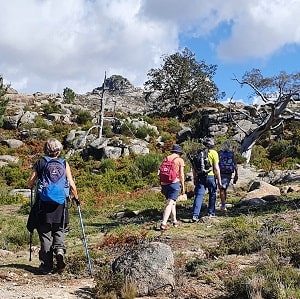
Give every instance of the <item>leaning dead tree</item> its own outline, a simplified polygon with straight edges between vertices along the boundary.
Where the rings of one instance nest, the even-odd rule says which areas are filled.
[[[234,119],[233,113],[232,115],[232,119],[237,126],[245,135],[241,143],[241,155],[246,158],[247,164],[250,161],[252,148],[259,139],[265,132],[279,127],[288,121],[300,121],[300,113],[296,110],[289,109],[289,104],[300,100],[300,73],[292,74],[287,74],[283,71],[277,76],[266,78],[262,76],[259,70],[255,69],[245,74],[242,81],[235,78],[235,80],[242,85],[240,86],[247,85],[251,87],[254,95],[258,97],[261,104],[253,105],[251,113],[247,114],[247,116],[254,126],[251,130],[245,131]]]

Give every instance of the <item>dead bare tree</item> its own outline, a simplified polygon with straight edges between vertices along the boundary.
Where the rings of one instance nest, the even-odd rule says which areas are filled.
[[[288,74],[281,72],[278,76],[270,77],[263,77],[259,69],[254,69],[250,72],[247,72],[243,77],[242,82],[235,78],[234,78],[241,86],[246,85],[250,86],[253,90],[253,94],[260,98],[260,104],[252,107],[252,112],[246,115],[256,127],[253,129],[246,131],[234,120],[234,116],[231,117],[237,126],[245,135],[241,143],[241,155],[246,158],[247,163],[249,163],[253,146],[266,131],[274,129],[281,125],[285,122],[294,120],[299,122],[300,118],[300,113],[288,107],[290,103],[300,99],[300,73]]]

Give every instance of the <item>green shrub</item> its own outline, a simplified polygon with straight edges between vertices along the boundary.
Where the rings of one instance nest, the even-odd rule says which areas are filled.
[[[123,289],[124,283],[124,279],[122,275],[117,273],[117,274],[114,273],[109,266],[102,266],[96,274],[95,273],[94,279],[96,284],[94,288],[94,298],[99,299],[115,299],[120,298],[122,287]]]
[[[163,158],[161,155],[150,153],[150,154],[138,156],[136,158],[134,161],[134,163],[136,167],[139,171],[142,177],[146,178],[149,174],[154,173],[157,177],[157,172]]]
[[[54,113],[60,113],[61,109],[60,106],[59,106],[55,103],[53,102],[49,102],[51,103],[45,104],[42,106],[43,112],[47,115]]]
[[[278,263],[278,260],[265,256],[264,261],[252,267],[249,267],[240,272],[238,275],[232,275],[225,280],[225,284],[228,290],[231,294],[231,298],[259,298],[270,299],[299,298],[300,294],[300,277],[297,269],[292,268],[290,265],[282,264]]]
[[[135,128],[134,124],[130,123],[127,121],[125,121],[121,126],[121,132],[119,132],[123,135],[131,137],[135,137],[136,131],[136,126]]]
[[[53,134],[60,140],[62,140],[64,136],[68,135],[68,134],[70,131],[70,125],[67,125],[57,121],[55,122],[54,122],[52,127],[51,128]]]
[[[20,194],[10,195],[5,192],[1,191],[0,194],[0,205],[17,204],[23,203],[27,201],[27,200],[24,196]]]
[[[143,139],[147,137],[148,135],[152,137],[156,135],[155,131],[151,128],[148,127],[144,125],[144,126],[139,127],[136,131],[136,134],[135,134],[137,138]]]
[[[40,129],[44,129],[48,130],[50,127],[49,123],[43,118],[40,116],[36,116],[34,120],[34,124],[32,125],[26,125],[27,128],[27,126],[39,128]],[[40,136],[37,137],[41,139],[43,138],[40,138]]]
[[[1,239],[2,249],[10,250],[15,251],[26,248],[29,243],[29,233],[26,228],[25,219],[20,219],[16,216],[11,215],[8,217],[0,217],[0,223]],[[37,233],[34,233],[33,238],[33,244],[36,245],[39,243]]]
[[[208,266],[209,264],[207,260],[201,259],[197,257],[197,258],[190,260],[186,263],[186,271],[192,276],[198,277],[202,274],[208,270]]]
[[[67,265],[65,270],[69,273],[73,274],[74,275],[79,275],[87,271],[87,260],[85,255],[82,251],[82,253],[75,253],[71,255],[67,255],[66,257],[67,261],[66,263]]]
[[[154,119],[151,117],[147,115],[141,115],[140,117],[146,122],[149,124],[153,125],[154,123]]]
[[[77,114],[76,121],[79,124],[86,124],[91,122],[92,121],[92,117],[89,111],[85,110],[81,110],[76,113]]]
[[[173,139],[171,138],[173,138],[171,134],[167,132],[165,132],[161,134],[161,141],[164,142],[171,140]]]
[[[229,254],[246,254],[256,252],[260,250],[262,245],[260,241],[259,235],[257,233],[260,227],[257,221],[251,217],[240,216],[233,219],[227,220],[222,226],[225,231],[219,243],[216,247],[208,249],[210,256],[215,256]]]
[[[114,170],[108,169],[105,173],[101,175],[101,187],[102,191],[103,191],[110,194],[114,194],[119,192],[130,191],[143,186],[143,182],[142,178],[139,177],[137,171],[136,173],[136,169],[132,169],[128,168],[129,169],[120,169]]]
[[[100,167],[99,168],[102,173],[104,173],[108,170],[110,169],[111,170],[116,170],[116,164],[114,159],[110,159],[109,158],[105,159],[102,159],[100,165]]]
[[[70,88],[66,87],[63,91],[63,96],[64,102],[68,104],[72,104],[74,101],[76,97],[76,95],[74,91]]]
[[[7,105],[9,101],[9,99],[5,97],[7,93],[8,85],[4,84],[4,81],[2,75],[0,75],[0,127],[4,126],[3,125],[4,117],[7,107]]]
[[[111,137],[115,136],[115,134],[112,129],[111,126],[104,126],[103,129],[103,135],[104,135],[108,138],[113,138]]]
[[[251,157],[251,163],[260,169],[268,170],[272,169],[272,163],[268,158],[268,152],[266,149],[259,145],[253,147]]]
[[[165,131],[169,133],[176,133],[180,131],[181,130],[180,121],[179,123],[178,119],[172,118],[170,118],[166,124],[165,127]]]
[[[14,188],[25,188],[30,175],[31,171],[30,169],[22,170],[20,170],[20,166],[19,164],[9,163],[8,166],[0,168],[0,175],[4,178],[7,185]]]
[[[277,161],[277,162],[283,159],[292,155],[293,153],[293,148],[288,140],[281,140],[273,144],[269,149],[268,158],[272,161]]]

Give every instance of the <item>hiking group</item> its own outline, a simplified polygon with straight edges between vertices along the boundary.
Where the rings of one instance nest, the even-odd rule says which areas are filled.
[[[64,146],[56,139],[50,137],[44,145],[44,154],[46,155],[35,162],[31,175],[28,182],[28,186],[35,195],[35,200],[31,202],[31,209],[27,223],[27,228],[31,234],[36,228],[40,242],[39,258],[40,262],[39,271],[42,274],[49,274],[55,271],[60,272],[66,267],[65,258],[65,254],[66,250],[65,243],[66,228],[69,222],[69,218],[67,200],[70,190],[78,206],[80,203],[76,186],[72,177],[71,170],[68,162],[59,157]],[[56,260],[56,264],[54,268],[54,256]]]
[[[229,142],[224,142],[222,149],[218,153],[215,149],[215,143],[213,138],[206,138],[202,143],[204,147],[191,155],[190,152],[187,156],[191,163],[194,183],[194,200],[192,209],[191,222],[200,222],[200,214],[204,197],[208,190],[208,205],[207,212],[209,217],[214,217],[216,213],[216,207],[217,191],[220,190],[221,210],[226,211],[227,190],[234,172],[233,184],[238,181],[238,170],[233,151],[230,148]],[[160,230],[166,230],[170,228],[167,223],[170,216],[174,227],[180,226],[176,216],[176,201],[180,193],[185,194],[185,186],[184,171],[185,163],[181,156],[183,153],[181,146],[175,144],[171,150],[171,154],[166,157],[161,164],[159,170],[159,175],[162,193],[166,199],[166,205],[164,210],[162,222],[160,226]]]
[[[66,248],[65,243],[66,229],[69,223],[68,202],[71,193],[77,205],[79,214],[80,215],[80,202],[77,191],[68,162],[60,157],[63,146],[56,138],[49,138],[44,145],[44,156],[34,163],[32,172],[27,185],[31,190],[31,208],[27,223],[27,228],[30,233],[30,261],[33,230],[37,230],[40,242],[39,258],[40,262],[39,273],[48,274],[56,272],[61,273],[66,265],[65,258]],[[214,149],[215,145],[213,138],[208,138],[203,141],[204,148],[193,154],[187,154],[192,166],[194,185],[194,200],[191,218],[193,222],[198,222],[205,193],[208,189],[208,215],[211,217],[215,216],[215,208],[218,188],[220,191],[221,209],[226,211],[226,204],[227,190],[233,173],[235,173],[234,183],[238,180],[237,166],[228,142],[223,144],[223,148],[219,153]],[[166,203],[160,229],[165,230],[169,229],[168,221],[171,215],[172,225],[177,228],[180,224],[176,214],[176,201],[180,193],[185,195],[185,178],[183,152],[180,145],[175,144],[171,150],[171,154],[165,157],[159,168],[159,175],[162,193],[165,197]],[[91,274],[91,266],[87,247],[85,243],[86,253],[89,263],[89,269]],[[85,238],[81,215],[80,217],[83,236]]]

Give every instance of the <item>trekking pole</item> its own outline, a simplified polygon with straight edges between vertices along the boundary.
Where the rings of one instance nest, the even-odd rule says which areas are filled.
[[[80,205],[80,201],[75,199],[76,204],[77,206],[80,222],[82,233],[86,256],[88,265],[89,274],[92,276],[93,274],[92,266],[90,257],[89,253],[88,246],[85,233],[81,211]]]
[[[33,232],[30,232],[29,248],[29,261],[32,261],[32,246],[33,236]],[[31,188],[30,201],[30,209],[32,209],[33,203],[33,188]]]

